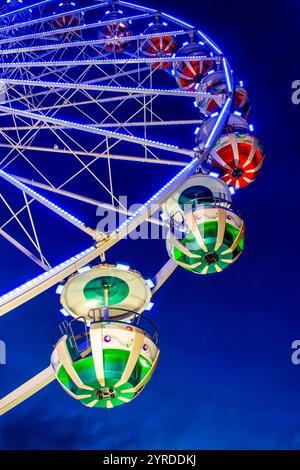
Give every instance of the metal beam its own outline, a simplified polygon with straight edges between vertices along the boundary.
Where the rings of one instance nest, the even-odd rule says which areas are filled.
[[[183,161],[170,160],[155,158],[150,158],[120,155],[114,154],[99,153],[93,152],[86,152],[78,150],[70,151],[72,150],[62,149],[50,148],[34,146],[27,146],[19,144],[0,144],[0,148],[5,148],[34,151],[40,152],[55,153],[72,155],[76,155],[88,157],[99,158],[114,160],[121,160],[125,161],[141,163],[158,164],[183,167],[188,163]],[[1,130],[10,130],[7,128],[1,128]],[[42,129],[49,130],[49,126]],[[24,127],[24,130],[28,129],[28,127]],[[60,129],[63,127],[55,127]],[[14,128],[10,129],[14,131]]]
[[[189,91],[177,89],[162,89],[138,87],[128,87],[112,85],[97,85],[81,83],[62,82],[58,82],[38,80],[23,79],[5,78],[1,78],[0,83],[6,83],[16,85],[49,88],[69,89],[80,90],[97,91],[120,93],[134,93],[142,95],[155,95],[189,97],[198,97],[210,99],[213,95],[214,99],[222,98],[225,94],[216,94],[206,93],[199,91]]]
[[[97,231],[86,226],[83,222],[55,204],[39,194],[9,174],[2,170],[0,170],[0,176],[9,183],[16,187],[18,189],[24,192],[43,205],[79,229],[89,235],[95,240],[101,239],[103,234]]]
[[[115,206],[111,204],[106,203],[72,192],[58,188],[42,183],[15,175],[11,175],[19,181],[26,184],[36,187],[73,199],[98,207],[101,207],[109,211],[117,212],[126,215],[131,216],[132,212],[122,208],[121,206]],[[153,218],[146,219],[146,222],[153,223],[161,226],[165,226],[164,222],[158,219],[151,217]]]
[[[43,263],[43,261],[35,256],[35,255],[14,238],[2,229],[0,227],[0,235],[5,239],[10,242],[10,243],[24,254],[35,263],[39,266],[46,271],[48,271],[50,267]]]
[[[35,52],[69,48],[80,47],[103,45],[117,42],[120,40],[117,38],[110,38],[108,39],[89,39],[84,41],[82,40],[66,42],[62,42],[57,44],[51,44],[36,46],[30,46],[13,48],[5,49],[0,50],[0,55],[15,54],[25,52]],[[187,33],[183,30],[173,30],[160,33],[151,34],[147,35],[144,34],[134,35],[126,37],[126,42],[141,41],[157,37],[172,36],[176,37]]]
[[[176,269],[178,266],[174,260],[173,259],[169,259],[166,263],[155,276],[152,280],[154,284],[154,288],[152,290],[152,294],[155,294],[162,286],[168,279]]]
[[[100,4],[91,5],[86,7],[78,8],[71,10],[63,12],[55,13],[54,14],[39,18],[34,19],[19,23],[15,23],[12,25],[7,26],[3,27],[0,28],[0,35],[4,32],[9,31],[12,29],[16,29],[25,27],[29,26],[43,22],[50,21],[59,17],[61,17],[65,15],[69,15],[83,12],[101,8],[103,6],[109,5],[107,1],[102,4],[98,3]],[[16,14],[15,10],[12,14]],[[1,20],[1,15],[0,18]]]
[[[76,129],[97,135],[106,136],[106,137],[129,142],[147,147],[147,146],[164,150],[169,152],[176,153],[193,157],[195,156],[195,151],[181,148],[177,146],[154,141],[120,133],[97,128],[91,125],[86,125],[68,121],[39,114],[28,111],[0,105],[0,111],[10,115],[17,115],[29,118],[38,121],[51,123],[63,126],[72,129]]]
[[[29,5],[27,5],[19,9],[4,13],[5,14],[0,15],[0,20],[24,11],[35,8],[43,6],[50,3],[52,3],[56,0],[44,0],[41,2],[39,2],[35,4]]]
[[[16,36],[12,36],[8,39],[0,40],[0,44],[2,44],[25,41],[25,40],[38,38],[38,39],[49,36],[61,35],[62,34],[74,31],[81,31],[94,28],[98,28],[107,25],[112,21],[103,21],[101,22],[97,22],[86,24],[69,27],[58,29],[60,30],[52,30],[29,34],[27,35]],[[154,15],[151,14],[139,14],[118,19],[119,22],[123,21],[124,22],[131,21],[148,18]],[[26,26],[26,23],[23,23],[23,26]]]
[[[6,413],[32,396],[53,382],[56,378],[54,371],[51,365],[39,373],[19,387],[10,393],[0,400],[0,416]],[[82,358],[86,357],[91,351],[91,347],[89,347],[80,354]]]
[[[11,68],[17,69],[18,68],[25,69],[23,68],[44,67],[73,67],[78,66],[101,65],[112,65],[116,66],[119,65],[142,64],[162,63],[166,62],[166,58],[156,57],[158,58],[136,57],[134,58],[110,59],[104,59],[100,58],[92,59],[63,60],[45,61],[2,62],[0,64],[0,68],[6,69]],[[219,56],[208,57],[206,56],[177,56],[168,58],[167,61],[171,63],[181,61],[200,61],[202,60],[217,61],[221,60]]]
[[[105,123],[101,123],[93,124],[94,127],[109,128],[146,127],[144,126],[152,127],[159,126],[157,127],[166,126],[173,126],[189,125],[198,126],[203,124],[203,120],[183,120],[161,121],[147,121],[135,122]],[[1,131],[13,131],[28,130],[28,126],[20,126],[16,127],[1,127]],[[58,129],[67,129],[67,127],[59,126],[51,126],[51,130]],[[143,161],[147,162],[147,159],[139,157],[136,157],[139,159],[136,161]],[[45,111],[54,108],[42,108],[37,111]],[[40,129],[49,130],[49,126],[41,126]],[[156,162],[159,163],[164,161],[157,159]],[[74,106],[74,104],[70,102],[70,106]],[[17,148],[17,146],[10,146],[13,148]],[[122,159],[122,156],[119,158]],[[28,149],[31,150],[31,148]]]
[[[41,372],[25,383],[6,396],[0,400],[0,415],[4,414],[33,395],[48,385],[55,380],[55,375],[52,367],[50,366]]]

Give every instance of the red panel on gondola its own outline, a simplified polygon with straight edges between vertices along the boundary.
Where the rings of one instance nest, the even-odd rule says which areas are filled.
[[[241,111],[242,115],[246,120],[249,115],[250,109],[249,96],[247,91],[244,87],[237,86],[235,90],[234,103],[234,110],[238,110]]]
[[[152,37],[146,40],[145,44],[141,50],[141,53],[145,56],[151,58],[165,58],[171,57],[176,50],[177,46],[175,40],[169,34],[164,36]],[[160,33],[167,32],[167,27],[162,24],[154,24],[147,29],[144,34],[151,35],[156,33]],[[151,63],[151,68],[158,68],[167,69],[171,64],[167,61],[165,62],[159,62]]]
[[[130,32],[128,23],[123,21],[118,21],[123,15],[115,11],[107,13],[103,20],[104,21],[112,21],[104,26],[103,27],[99,35],[100,39],[115,39],[111,43],[107,43],[104,45],[104,49],[109,52],[119,53],[123,51],[127,46],[126,38],[130,36]]]
[[[67,0],[65,2],[60,4],[58,8],[57,13],[65,13],[65,14],[57,17],[53,22],[53,27],[57,30],[70,27],[75,27],[79,25],[83,16],[83,13],[72,13],[68,14],[67,11],[76,10],[76,4]],[[64,41],[69,41],[79,36],[79,31],[72,31],[61,34],[60,38]]]
[[[231,114],[229,120],[215,146],[210,152],[210,157],[213,171],[217,172],[220,176],[228,185],[238,189],[242,188],[250,184],[257,178],[263,163],[264,157],[264,153],[258,139],[251,134],[249,125],[244,118]],[[211,132],[216,122],[217,117],[208,119],[202,126],[197,134],[196,141],[197,145],[201,148]]]
[[[80,19],[75,15],[65,15],[55,19],[53,24],[55,28],[60,29],[58,28],[62,28],[76,26],[80,23]]]
[[[200,59],[182,60],[174,63],[174,74],[176,78],[178,84],[180,88],[188,90],[194,90],[196,85],[200,82],[203,77],[211,68],[213,64],[212,60],[208,58],[198,58]],[[198,56],[206,57],[208,56],[208,52],[206,47],[200,44],[196,43],[191,43],[184,46],[178,51],[177,56],[191,56],[193,57]]]
[[[253,182],[257,177],[263,164],[264,154],[259,142],[257,138],[249,134],[232,133],[224,135],[220,138],[211,154],[213,161],[212,167],[221,173],[221,178],[229,185],[237,189],[243,188]]]

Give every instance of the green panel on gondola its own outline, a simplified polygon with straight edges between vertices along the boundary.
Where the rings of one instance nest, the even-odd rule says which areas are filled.
[[[119,380],[126,366],[129,356],[129,350],[113,349],[105,349],[103,354],[104,364],[105,375],[106,379],[112,379]]]
[[[88,282],[83,289],[84,297],[88,300],[96,300],[99,306],[105,306],[105,287],[108,287],[108,305],[115,305],[123,301],[128,296],[129,292],[129,287],[127,283],[121,279],[116,277],[110,276],[104,276],[95,278]]]
[[[193,254],[198,256],[199,258],[190,257],[184,254],[179,248],[175,247],[173,249],[173,253],[175,260],[190,266],[195,265],[198,261],[203,263],[199,266],[192,268],[187,267],[185,268],[197,273],[202,273],[205,267],[207,267],[206,273],[208,274],[217,272],[216,266],[221,270],[225,269],[230,265],[230,261],[234,261],[241,253],[244,247],[244,239],[242,238],[234,251],[226,254],[222,254],[229,248],[231,248],[235,240],[239,234],[239,229],[228,223],[226,223],[223,239],[221,246],[216,251],[215,249],[218,233],[218,221],[210,221],[199,224],[198,227],[207,248],[207,252],[202,249],[191,231],[179,243],[189,250]],[[226,262],[227,259],[229,263]]]
[[[103,352],[104,367],[105,387],[101,387],[96,377],[93,358],[89,357],[79,360],[73,363],[73,367],[76,372],[84,384],[92,388],[91,391],[80,388],[76,386],[63,366],[60,367],[58,374],[58,380],[68,389],[77,395],[88,395],[88,397],[79,399],[85,405],[89,404],[91,401],[98,400],[94,406],[106,408],[107,399],[98,399],[99,391],[110,388],[114,389],[113,397],[108,397],[114,407],[126,403],[118,397],[123,397],[128,401],[132,400],[137,394],[137,392],[123,393],[123,390],[132,389],[138,385],[152,368],[151,364],[147,359],[142,356],[139,357],[131,375],[127,382],[116,388],[115,385],[121,378],[126,366],[130,352],[126,350],[118,349],[104,349]]]

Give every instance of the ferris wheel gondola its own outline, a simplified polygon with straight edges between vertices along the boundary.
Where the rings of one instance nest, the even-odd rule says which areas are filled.
[[[58,8],[56,12],[57,16],[53,22],[53,26],[56,30],[60,30],[65,28],[78,26],[82,21],[84,16],[82,12],[72,13],[76,8],[76,4],[70,0],[63,0],[58,6]],[[66,41],[75,40],[79,35],[79,31],[71,31],[60,35],[61,40]]]
[[[194,90],[198,86],[205,74],[209,71],[213,64],[213,61],[209,58],[209,54],[206,47],[203,42],[198,43],[196,42],[191,42],[183,45],[177,52],[177,56],[188,57],[185,59],[174,62],[173,72],[179,87],[186,90]],[[191,59],[188,58],[190,55]]]
[[[87,407],[104,408],[113,408],[130,402],[140,394],[150,379],[157,365],[159,357],[159,350],[157,346],[158,336],[152,324],[144,317],[140,321],[140,316],[133,312],[126,312],[125,317],[135,316],[130,325],[120,321],[110,320],[109,313],[106,321],[102,319],[95,320],[86,325],[81,324],[81,328],[74,334],[74,321],[62,325],[61,330],[64,334],[54,345],[54,351],[51,357],[51,366],[58,382],[67,393]],[[120,316],[124,311],[120,309]]]
[[[175,52],[177,48],[176,42],[173,37],[167,34],[168,30],[167,23],[159,23],[150,24],[146,31],[145,30],[145,35],[150,35],[149,39],[145,43],[141,50],[142,54],[147,57],[152,58],[158,57],[159,58],[167,58],[172,56]],[[170,62],[166,60],[166,62],[151,63],[151,68],[160,68],[165,69],[171,66]],[[157,32],[160,36],[154,36]],[[166,32],[165,36],[160,34]]]
[[[226,79],[224,71],[211,71],[203,77],[200,83],[200,91],[204,93],[209,93],[213,95],[209,100],[205,99],[200,95],[197,99],[200,112],[206,116],[210,116],[215,113],[220,111],[224,103],[224,99],[221,98],[226,90]],[[232,106],[232,112],[238,112],[243,118],[247,119],[249,115],[250,109],[249,94],[240,81],[235,84],[234,95]]]
[[[232,204],[232,198],[228,186],[216,177],[205,175],[195,175],[188,180],[167,202],[164,209],[171,221],[170,228],[167,238],[167,248],[170,256],[181,266],[188,270],[198,274],[207,274],[220,272],[235,262],[241,254],[244,247],[245,225],[238,212]]]
[[[123,16],[121,10],[118,11],[115,10],[111,11],[107,11],[105,16],[103,20],[106,24],[102,28],[98,38],[107,40],[111,39],[111,42],[107,41],[104,46],[104,50],[111,53],[120,53],[127,47],[128,43],[126,40],[130,35],[129,22],[121,20]]]
[[[235,189],[243,188],[255,181],[259,174],[263,164],[264,158],[264,153],[259,141],[251,132],[250,127],[246,120],[237,114],[232,114],[229,119],[228,124],[224,127],[223,132],[210,154],[211,163],[213,171],[216,171],[227,184]],[[205,139],[210,130],[214,125],[216,118],[212,118],[204,123],[200,129],[196,139],[198,146]]]

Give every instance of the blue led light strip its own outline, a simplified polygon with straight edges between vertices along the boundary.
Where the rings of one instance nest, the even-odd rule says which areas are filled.
[[[149,8],[150,7],[145,7],[141,5],[136,4],[132,4],[132,3],[120,0],[119,0],[115,2],[117,3],[116,4],[129,7],[130,8],[146,12],[151,13],[157,13],[157,10]]]
[[[23,41],[29,39],[33,39],[37,38],[39,39],[43,37],[50,36],[55,36],[74,31],[80,31],[89,29],[94,28],[98,28],[105,25],[109,24],[109,21],[104,21],[100,22],[97,22],[86,24],[69,27],[58,29],[60,30],[51,30],[42,32],[19,36],[12,36],[8,39],[0,40],[0,44],[2,44]],[[151,17],[153,15],[147,14],[141,14],[118,19],[119,22],[123,21],[124,22],[142,19]],[[22,23],[23,27],[27,26],[28,22]]]
[[[163,12],[162,11],[162,15],[164,18],[174,22],[174,23],[179,25],[188,29],[194,29],[194,26],[183,21],[175,17],[170,15]]]
[[[98,240],[101,238],[101,234],[92,229],[88,227],[79,219],[52,202],[48,199],[38,193],[17,179],[6,172],[0,169],[0,177],[7,181],[20,190],[24,192],[52,211],[56,213],[63,218],[81,230],[93,237],[93,239]]]
[[[57,0],[44,0],[44,1],[34,4],[25,6],[19,9],[7,12],[1,15],[0,14],[0,19],[8,17],[27,10],[32,9],[43,6],[47,4],[52,3]]]
[[[35,19],[20,23],[15,23],[12,25],[7,26],[3,27],[0,28],[0,33],[6,31],[8,31],[12,29],[25,27],[29,26],[54,19],[61,17],[65,15],[69,15],[83,12],[91,10],[98,9],[104,6],[108,5],[108,2],[104,2],[106,3],[93,5],[86,7],[78,8],[76,9],[63,12],[55,13],[51,15],[44,17]]]
[[[0,297],[0,316],[13,309],[59,282],[69,275],[73,274],[76,270],[90,262],[98,256],[101,250],[94,246],[91,247],[83,251],[43,273],[30,280]]]
[[[231,93],[233,92],[233,77],[227,60],[224,56],[222,60],[222,64],[225,75],[226,84],[228,92]]]
[[[208,44],[215,53],[222,55],[222,52],[210,38],[205,34],[202,31],[198,30],[199,35],[201,36],[204,41]]]
[[[46,61],[2,62],[0,63],[0,67],[5,69],[10,68],[16,68],[39,67],[48,67],[53,66],[57,67],[64,66],[70,67],[90,65],[122,65],[139,64],[143,63],[147,64],[156,63],[161,63],[166,62],[166,58],[157,57],[155,58],[138,57],[138,58],[110,59],[100,59],[68,60]],[[199,61],[204,60],[215,61],[219,61],[219,57],[195,56],[178,56],[174,57],[167,58],[167,62],[189,61]]]
[[[49,44],[37,46],[33,46],[21,47],[5,49],[2,48],[0,51],[0,55],[14,54],[22,52],[37,52],[47,50],[52,50],[64,48],[83,47],[96,45],[103,44],[111,44],[119,41],[119,38],[111,38],[107,39],[95,39],[72,41],[68,42],[64,42],[53,44]],[[126,42],[130,42],[134,41],[147,39],[155,37],[174,36],[174,37],[186,34],[186,31],[182,30],[171,30],[165,32],[146,35],[142,34],[130,36],[126,38]]]
[[[173,178],[156,193],[143,205],[116,229],[116,234],[123,234],[122,237],[128,233],[129,227],[131,231],[142,223],[145,219],[144,213],[147,213],[147,218],[151,216],[164,201],[173,194],[177,187],[185,181],[201,164],[201,160],[197,157],[196,157],[187,165]]]
[[[226,99],[226,101],[223,107],[215,124],[211,133],[205,143],[204,148],[206,150],[210,149],[214,142],[216,138],[225,125],[229,115],[231,103],[232,101],[231,97]]]
[[[24,85],[44,87],[48,88],[50,87],[64,89],[72,89],[96,91],[103,91],[121,93],[127,92],[128,93],[133,93],[151,95],[160,95],[181,96],[193,98],[195,96],[208,99],[212,97],[217,98],[222,98],[223,94],[214,94],[195,91],[189,91],[177,89],[149,89],[141,87],[129,87],[110,85],[97,85],[81,83],[59,82],[36,80],[32,80],[8,78],[9,79],[0,79],[0,83],[6,83],[25,86]]]

